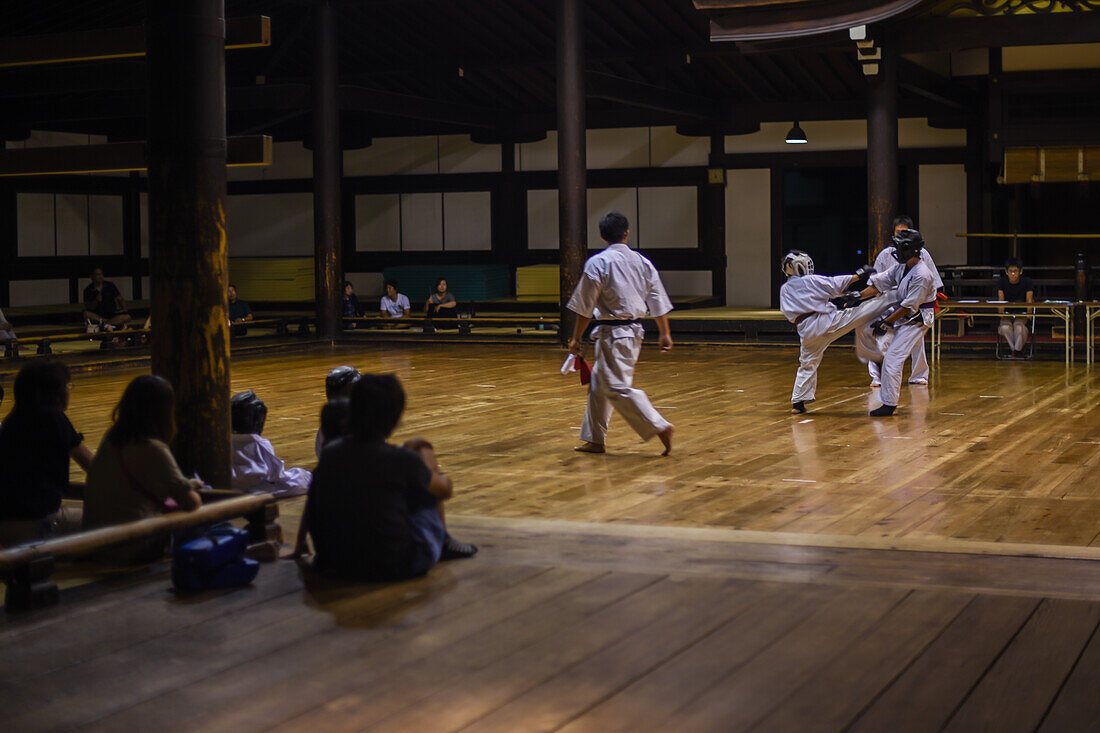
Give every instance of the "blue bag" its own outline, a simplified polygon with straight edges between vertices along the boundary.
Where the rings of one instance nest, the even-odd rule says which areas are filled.
[[[210,529],[201,537],[177,547],[173,554],[172,577],[173,585],[180,591],[197,591],[235,587],[249,584],[258,574],[259,562],[242,557],[248,545],[248,532],[225,525]]]

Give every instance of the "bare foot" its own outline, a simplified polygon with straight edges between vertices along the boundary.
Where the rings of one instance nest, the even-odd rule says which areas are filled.
[[[667,456],[671,453],[672,447],[672,435],[675,427],[671,425],[667,428],[658,434],[658,436],[665,448],[661,456]]]
[[[605,445],[591,442],[584,442],[584,443],[574,448],[574,451],[578,452],[600,454],[605,453]]]

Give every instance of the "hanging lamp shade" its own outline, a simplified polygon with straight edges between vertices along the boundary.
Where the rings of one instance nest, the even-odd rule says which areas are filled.
[[[795,121],[793,126],[787,134],[786,139],[786,143],[791,144],[806,144],[808,141],[806,134],[799,125],[797,121]]]

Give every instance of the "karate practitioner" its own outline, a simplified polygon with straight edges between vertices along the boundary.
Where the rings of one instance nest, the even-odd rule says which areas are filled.
[[[881,314],[886,304],[883,299],[877,298],[861,301],[859,290],[873,271],[869,265],[864,265],[853,275],[827,276],[814,274],[814,263],[808,254],[799,250],[792,250],[786,254],[781,262],[781,270],[788,278],[780,290],[780,310],[789,321],[795,324],[801,343],[798,369],[792,395],[792,414],[803,414],[806,410],[805,403],[815,401],[818,368],[827,347],[840,337],[868,323]],[[866,360],[877,351],[872,338],[865,328],[857,331],[857,353],[866,352],[862,358]],[[845,308],[839,309],[832,299],[840,299]]]
[[[870,276],[868,286],[862,293],[864,297],[872,297],[893,291],[897,307],[890,314],[875,321],[866,330],[877,336],[888,336],[883,341],[886,345],[884,351],[880,350],[881,374],[880,407],[869,412],[871,416],[879,417],[893,415],[898,404],[904,361],[913,351],[915,345],[923,344],[925,333],[932,324],[936,296],[935,279],[921,257],[924,241],[919,231],[906,229],[893,236],[894,256],[898,263],[891,270]]]
[[[925,351],[924,342],[922,341],[915,345],[911,355],[911,366],[909,384],[918,385],[927,385],[929,377],[929,366]],[[894,249],[893,245],[887,245],[879,254],[875,261],[874,266],[875,271],[881,273],[893,268],[897,263],[893,256]],[[934,260],[927,249],[921,249],[921,260],[925,263],[933,277],[934,283],[937,290],[943,287],[943,283]],[[880,375],[879,364],[874,361],[868,361],[868,368],[872,387],[880,387]],[[914,228],[912,220],[906,216],[900,216],[894,219],[894,235],[898,234],[901,230]],[[888,293],[887,300],[893,300]]]
[[[659,340],[661,352],[668,352],[673,346],[667,315],[673,308],[656,269],[648,259],[628,247],[629,223],[625,216],[613,211],[604,216],[599,225],[601,237],[608,243],[608,248],[590,258],[567,306],[578,316],[569,346],[570,352],[579,356],[583,350],[582,338],[590,323],[595,322],[595,359],[591,374],[587,405],[580,436],[583,443],[574,449],[581,452],[604,453],[607,427],[613,407],[645,441],[657,435],[664,446],[663,456],[670,454],[673,425],[663,418],[652,405],[644,391],[632,387],[634,368],[640,353],[644,335],[641,319],[648,313],[655,319],[660,333]]]
[[[266,404],[251,390],[233,395],[231,399],[231,421],[233,433],[231,437],[231,487],[238,491],[271,493],[277,497],[299,495],[307,493],[313,474],[305,468],[286,468],[284,462],[278,458],[271,443],[261,435],[267,416]]]

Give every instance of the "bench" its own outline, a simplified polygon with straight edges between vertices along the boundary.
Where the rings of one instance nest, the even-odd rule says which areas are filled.
[[[524,316],[474,316],[433,319],[411,315],[406,317],[395,319],[382,316],[371,316],[341,319],[346,323],[362,324],[367,327],[390,328],[405,326],[417,326],[425,328],[456,325],[460,334],[470,334],[474,326],[493,327],[527,326],[539,330],[557,330],[560,326],[560,319],[556,317]]]
[[[242,517],[248,521],[247,530],[252,541],[281,540],[281,530],[277,522],[278,508],[271,494],[243,495],[217,491],[214,497],[206,496],[205,500],[216,499],[192,512],[177,512],[117,525],[100,528],[0,550],[0,577],[7,586],[5,609],[10,612],[55,605],[59,599],[59,591],[52,578],[55,559],[79,558],[133,540],[166,536],[179,531]]]

